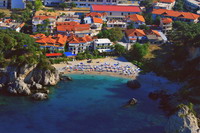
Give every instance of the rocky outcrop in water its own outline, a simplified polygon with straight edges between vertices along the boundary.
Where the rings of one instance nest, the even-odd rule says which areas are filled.
[[[32,98],[36,100],[44,100],[48,98],[48,95],[45,93],[44,93],[38,92],[40,93],[36,93],[32,95]]]
[[[185,105],[184,106],[180,108],[178,112],[177,112],[169,118],[169,119],[166,125],[165,130],[166,133],[200,133],[200,131],[198,125],[197,119],[190,109]]]
[[[123,107],[130,107],[135,105],[135,103],[136,105],[138,101],[136,100],[138,99],[133,98],[129,100]]]
[[[131,80],[127,82],[127,86],[131,88],[136,89],[141,87],[141,83],[140,85],[139,81],[135,80]]]
[[[24,66],[18,67],[10,66],[3,70],[1,68],[0,75],[0,89],[2,89],[12,94],[25,95],[30,95],[34,93],[42,92],[46,92],[46,93],[45,97],[49,91],[43,88],[46,86],[55,85],[59,82],[60,79],[58,71],[54,70],[55,71],[46,70],[42,70],[36,67],[36,65],[31,66],[25,65]],[[40,98],[43,99],[45,98]]]

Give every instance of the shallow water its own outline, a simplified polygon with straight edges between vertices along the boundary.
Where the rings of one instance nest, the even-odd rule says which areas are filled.
[[[163,133],[163,129],[167,119],[163,112],[158,107],[158,103],[149,99],[148,96],[148,91],[143,87],[137,90],[132,90],[126,87],[127,79],[106,76],[82,75],[71,75],[74,80],[71,82],[60,82],[55,88],[51,88],[51,92],[49,100],[43,101],[33,101],[26,97],[14,97],[0,96],[0,133]],[[128,108],[121,108],[127,101],[134,97],[139,101],[136,106]]]

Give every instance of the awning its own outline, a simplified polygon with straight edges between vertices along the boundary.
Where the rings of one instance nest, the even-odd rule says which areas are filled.
[[[72,54],[72,52],[64,52],[64,55],[68,57],[71,56],[76,56],[76,54]]]

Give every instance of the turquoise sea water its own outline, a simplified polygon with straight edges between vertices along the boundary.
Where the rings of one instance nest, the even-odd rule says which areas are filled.
[[[149,99],[148,96],[148,91],[143,87],[137,90],[132,90],[126,87],[127,79],[105,76],[83,75],[71,75],[74,80],[71,82],[61,82],[55,87],[51,89],[50,99],[43,101],[33,101],[26,97],[0,96],[0,133],[163,133],[163,129],[167,119],[162,111],[158,107],[158,103]],[[134,97],[139,101],[136,106],[128,108],[121,108],[127,101]]]

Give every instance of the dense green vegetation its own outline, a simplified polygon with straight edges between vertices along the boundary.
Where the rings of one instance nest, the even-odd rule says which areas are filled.
[[[41,9],[43,5],[41,0],[35,0],[34,5],[36,11],[37,11]]]
[[[184,1],[182,0],[176,0],[175,7],[174,5],[173,10],[180,11],[184,11]]]
[[[48,61],[44,55],[39,49],[38,43],[37,45],[35,42],[35,40],[28,35],[22,33],[18,33],[14,31],[8,30],[0,30],[0,67],[5,67],[9,65],[18,66],[20,66],[25,64],[34,65],[32,64],[37,64],[39,63],[38,67],[46,69],[51,69],[49,61]]]
[[[100,32],[99,33],[97,36],[99,37],[97,38],[107,38],[114,42],[117,41],[121,40],[123,36],[123,34],[121,28],[113,28],[109,30],[103,30]]]

